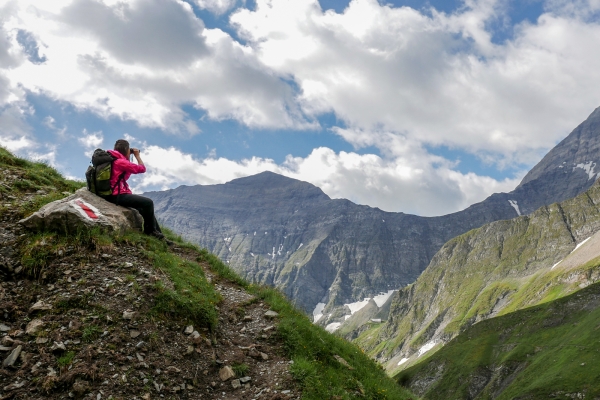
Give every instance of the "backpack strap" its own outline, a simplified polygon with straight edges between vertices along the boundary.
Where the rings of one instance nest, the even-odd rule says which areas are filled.
[[[119,205],[119,197],[121,193],[121,187],[120,183],[124,180],[125,172],[123,172],[119,177],[116,182],[115,185],[118,189],[118,192],[116,201],[116,205]],[[111,192],[114,191],[114,186],[112,189],[111,187]]]

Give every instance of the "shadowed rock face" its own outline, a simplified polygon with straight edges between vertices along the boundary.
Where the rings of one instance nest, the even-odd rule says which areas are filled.
[[[415,280],[446,241],[456,236],[493,221],[512,218],[530,213],[542,205],[570,198],[588,189],[595,180],[593,167],[600,162],[599,144],[596,138],[600,124],[600,111],[596,111],[543,159],[513,192],[496,194],[460,212],[438,217],[424,217],[388,212],[339,199],[331,199],[318,188],[310,184],[267,172],[218,185],[186,187],[144,194],[155,201],[156,213],[163,223],[189,240],[205,247],[219,256],[245,277],[255,282],[277,286],[301,307],[310,313],[318,302],[327,303],[326,312],[334,307],[403,286]]]

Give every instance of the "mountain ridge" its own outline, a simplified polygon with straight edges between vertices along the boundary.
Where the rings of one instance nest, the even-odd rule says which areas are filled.
[[[600,257],[600,181],[588,190],[573,199],[542,207],[531,214],[513,219],[493,222],[459,236],[447,242],[433,258],[430,264],[416,282],[401,290],[393,297],[389,318],[385,323],[362,332],[356,342],[371,355],[379,359],[391,371],[403,369],[419,361],[424,347],[430,346],[427,350],[437,349],[468,327],[480,321],[542,303],[571,293],[600,280],[600,267],[593,260]]]
[[[319,189],[306,182],[294,181],[269,172],[219,185],[183,187],[163,192],[145,193],[155,201],[156,212],[161,221],[188,239],[209,249],[227,262],[242,275],[251,281],[276,286],[310,314],[317,304],[325,303],[324,317],[318,322],[324,326],[342,322],[346,316],[341,309],[343,305],[398,288],[414,281],[426,267],[445,242],[458,235],[493,221],[509,219],[532,212],[541,206],[569,198],[588,189],[594,181],[596,164],[600,162],[600,145],[594,145],[600,131],[600,108],[595,111],[538,164],[530,172],[513,192],[493,194],[483,201],[451,214],[435,217],[421,217],[408,214],[387,212],[341,199],[331,199]]]

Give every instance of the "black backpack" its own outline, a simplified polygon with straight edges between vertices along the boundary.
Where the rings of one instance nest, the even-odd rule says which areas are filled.
[[[114,186],[113,188],[110,184],[110,180],[112,175],[112,170],[113,164],[116,158],[106,151],[100,149],[96,149],[93,154],[91,161],[92,165],[87,168],[86,175],[87,187],[89,191],[100,196],[105,196],[112,195]],[[122,174],[115,184],[118,185],[125,175]]]

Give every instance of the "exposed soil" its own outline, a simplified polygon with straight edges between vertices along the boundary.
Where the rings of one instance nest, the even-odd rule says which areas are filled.
[[[0,399],[54,399],[77,398],[110,399],[298,399],[301,394],[289,372],[290,360],[285,358],[281,342],[276,333],[277,317],[267,318],[268,307],[236,285],[226,281],[219,281],[205,265],[204,270],[224,299],[219,306],[219,324],[215,333],[200,327],[188,327],[184,319],[155,317],[150,313],[155,292],[155,282],[159,280],[169,286],[168,278],[152,267],[139,248],[132,245],[123,245],[97,253],[68,249],[55,257],[37,280],[24,276],[16,249],[25,232],[17,225],[19,203],[42,192],[19,198],[1,198],[0,225],[0,361],[4,362],[0,372]],[[173,247],[172,252],[193,260],[191,250]],[[220,375],[227,371],[227,367],[235,367],[239,375],[222,380]],[[4,176],[2,184],[10,187],[10,177]],[[14,363],[9,362],[20,351]]]

